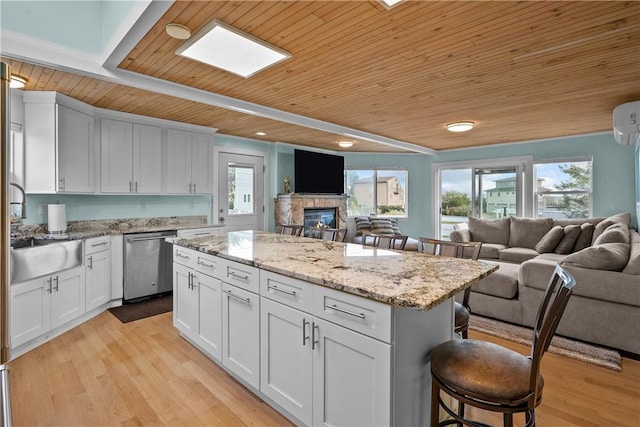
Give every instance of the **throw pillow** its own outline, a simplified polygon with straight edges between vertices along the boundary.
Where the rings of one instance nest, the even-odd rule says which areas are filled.
[[[562,239],[555,249],[554,252],[558,254],[567,254],[571,253],[579,236],[581,233],[581,225],[568,225],[564,227],[564,235]]]
[[[595,241],[607,228],[616,223],[623,223],[628,227],[630,226],[631,216],[629,213],[621,213],[609,217],[603,220],[596,224],[592,238],[592,244],[595,244]]]
[[[534,249],[537,244],[553,226],[553,221],[551,218],[537,219],[530,218],[512,217],[510,224],[510,234],[508,246],[513,247],[520,247]]]
[[[390,218],[369,218],[369,222],[371,223],[371,232],[376,234],[389,235],[394,235],[393,227],[392,227]]]
[[[638,232],[634,232],[631,234],[630,253],[629,260],[627,264],[622,271],[623,273],[628,274],[640,275],[640,235]]]
[[[371,225],[368,218],[366,217],[357,217],[355,218],[356,230],[356,235],[362,235],[362,231],[370,231],[371,229]]]
[[[400,235],[402,234],[399,227],[398,219],[396,218],[390,218],[391,225],[393,230],[393,233],[396,235]]]
[[[508,245],[509,241],[509,233],[510,217],[505,218],[498,220],[486,220],[473,217],[469,217],[469,230],[473,241],[480,241],[484,243],[490,243]]]
[[[554,252],[554,250],[564,237],[564,232],[563,227],[558,225],[551,228],[535,246],[536,252],[541,253],[547,253]]]
[[[586,222],[580,225],[580,233],[573,248],[573,252],[577,252],[591,245],[592,237],[596,225]]]
[[[594,244],[595,245],[606,243],[624,243],[629,244],[630,240],[629,235],[629,231],[628,226],[622,223],[615,223],[607,228],[606,230],[595,239]]]
[[[560,263],[561,265],[579,267],[591,269],[614,271],[621,271],[628,262],[630,250],[630,245],[622,243],[608,243],[589,247],[582,250],[566,256]]]

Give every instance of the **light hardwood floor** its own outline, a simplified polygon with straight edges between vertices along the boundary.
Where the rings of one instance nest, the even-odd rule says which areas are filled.
[[[173,327],[171,313],[124,324],[106,312],[11,362],[10,369],[14,426],[134,426],[138,425],[197,426],[229,425],[278,426],[291,425],[288,421],[247,390],[201,353],[181,338]],[[623,372],[619,373],[549,353],[542,362],[545,385],[543,402],[536,412],[539,427],[602,426],[636,427],[640,425],[640,362],[623,358]],[[472,332],[469,336],[493,341],[525,353],[527,347]],[[481,413],[479,419],[499,426],[502,419],[498,415]]]

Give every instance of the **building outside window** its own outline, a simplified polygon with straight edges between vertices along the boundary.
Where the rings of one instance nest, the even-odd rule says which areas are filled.
[[[407,170],[345,170],[345,192],[348,196],[348,216],[364,216],[373,215],[395,217],[407,217]]]

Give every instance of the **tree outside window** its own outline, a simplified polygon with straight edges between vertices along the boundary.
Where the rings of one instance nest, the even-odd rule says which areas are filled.
[[[564,161],[555,161],[535,164],[537,213],[537,217],[560,219],[587,218],[592,215],[592,162],[590,158]]]

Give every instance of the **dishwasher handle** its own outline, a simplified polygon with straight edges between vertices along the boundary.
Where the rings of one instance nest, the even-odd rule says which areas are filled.
[[[167,235],[163,236],[145,237],[135,238],[131,238],[127,239],[127,241],[132,242],[142,241],[159,240],[163,240],[169,237],[176,237],[171,235],[170,235]]]

